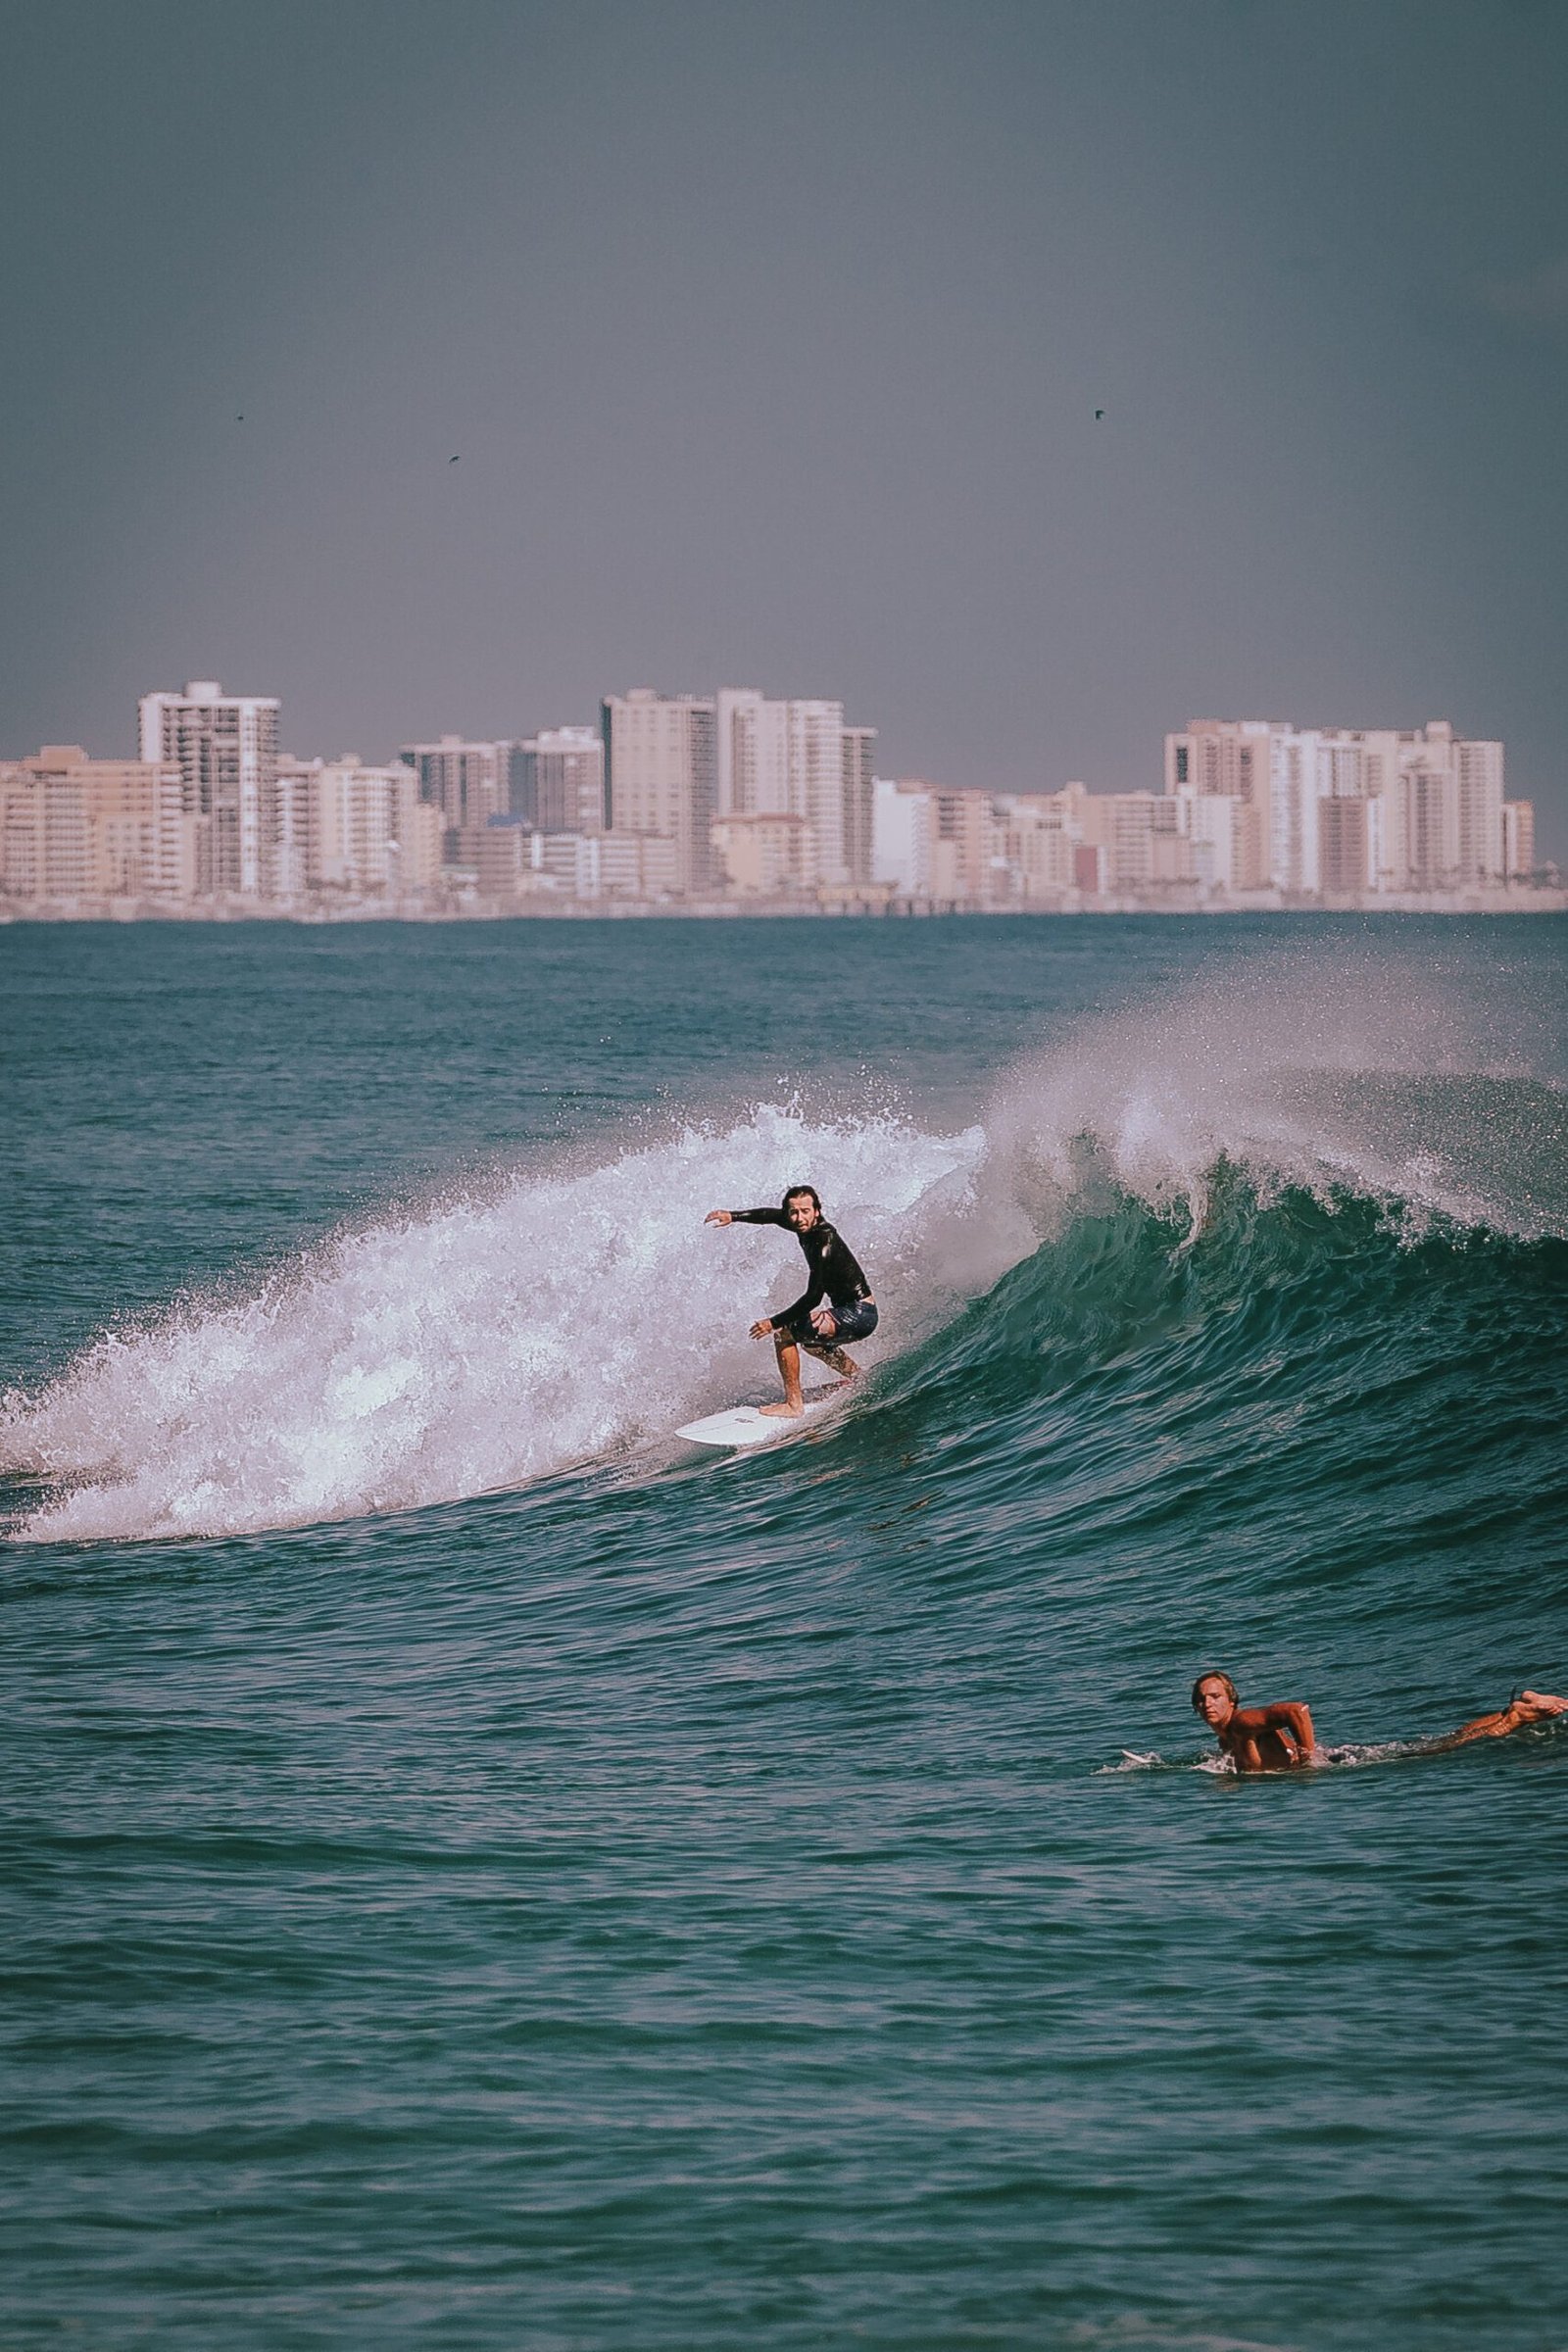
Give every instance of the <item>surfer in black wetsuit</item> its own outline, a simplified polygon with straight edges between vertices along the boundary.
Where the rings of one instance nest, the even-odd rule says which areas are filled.
[[[807,1260],[810,1278],[804,1296],[775,1317],[760,1319],[750,1328],[753,1339],[772,1337],[785,1392],[784,1401],[760,1408],[766,1415],[797,1416],[804,1410],[799,1351],[802,1347],[849,1382],[860,1370],[844,1351],[844,1342],[866,1340],[877,1327],[878,1312],[863,1271],[836,1229],[824,1218],[816,1189],[808,1185],[789,1188],[779,1208],[714,1209],[704,1221],[725,1226],[734,1222],[774,1225],[795,1232]]]

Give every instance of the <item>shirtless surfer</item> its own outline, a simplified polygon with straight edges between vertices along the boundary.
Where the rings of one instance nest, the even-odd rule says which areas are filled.
[[[802,1347],[848,1382],[860,1370],[844,1351],[844,1343],[867,1339],[877,1327],[878,1313],[863,1272],[838,1232],[824,1217],[815,1188],[800,1184],[787,1190],[779,1208],[713,1209],[704,1222],[725,1226],[736,1222],[773,1225],[795,1232],[807,1260],[810,1280],[803,1297],[776,1316],[761,1318],[751,1326],[752,1339],[773,1338],[785,1393],[783,1401],[760,1408],[769,1416],[799,1416],[804,1410],[799,1352]]]
[[[1221,1748],[1241,1774],[1309,1767],[1316,1759],[1316,1741],[1309,1709],[1300,1702],[1276,1702],[1258,1707],[1243,1707],[1234,1682],[1225,1673],[1210,1671],[1200,1676],[1192,1688],[1192,1706],[1215,1735]],[[1501,1737],[1568,1712],[1568,1698],[1523,1690],[1501,1710],[1476,1718],[1450,1734],[1418,1744],[1427,1752],[1440,1752],[1479,1739]]]

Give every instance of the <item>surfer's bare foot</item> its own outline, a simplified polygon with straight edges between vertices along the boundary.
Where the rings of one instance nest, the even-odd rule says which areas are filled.
[[[787,1400],[783,1400],[761,1406],[760,1410],[766,1417],[799,1417],[804,1411],[804,1401],[791,1402]]]

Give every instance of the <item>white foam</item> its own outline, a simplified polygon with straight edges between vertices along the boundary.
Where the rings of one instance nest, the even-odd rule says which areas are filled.
[[[692,1126],[665,1141],[620,1150],[596,1167],[517,1176],[490,1193],[342,1235],[238,1302],[198,1303],[142,1330],[105,1336],[42,1393],[0,1400],[0,1463],[61,1483],[22,1534],[83,1540],[233,1533],[411,1507],[513,1486],[667,1435],[683,1420],[769,1387],[771,1353],[744,1337],[753,1314],[797,1293],[799,1255],[778,1231],[703,1227],[707,1207],[777,1199],[787,1181],[815,1180],[873,1276],[884,1324],[862,1360],[923,1336],[1060,1227],[1105,1179],[1176,1223],[1178,1243],[1200,1235],[1221,1162],[1243,1170],[1262,1198],[1297,1183],[1329,1200],[1348,1187],[1384,1199],[1411,1230],[1433,1214],[1520,1234],[1568,1231],[1562,1200],[1540,1192],[1539,1092],[1510,1113],[1520,1133],[1499,1139],[1496,1099],[1441,1114],[1419,1106],[1400,1151],[1397,1118],[1364,1102],[1303,1098],[1303,1078],[1556,1078],[1542,1054],[1509,1063],[1460,992],[1431,991],[1429,969],[1383,956],[1335,962],[1272,956],[1136,1010],[1088,1022],[1000,1087],[982,1127],[932,1134],[906,1117],[823,1122],[791,1105],[763,1105],[730,1127]]]
[[[1568,1232],[1568,1202],[1541,1132],[1544,1101],[1561,1092],[1552,1042],[1515,996],[1502,1010],[1421,958],[1339,949],[1333,957],[1279,951],[1113,1016],[1097,1016],[1027,1069],[1009,1074],[986,1118],[993,1158],[1018,1200],[1071,1201],[1089,1181],[1105,1178],[1198,1237],[1209,1213],[1215,1172],[1223,1163],[1242,1171],[1265,1201],[1289,1185],[1329,1201],[1348,1189],[1381,1200],[1414,1239],[1436,1218],[1528,1238]],[[1512,1021],[1512,1052],[1495,1032]]]
[[[964,1208],[983,1135],[931,1136],[899,1119],[825,1126],[787,1108],[765,1107],[724,1133],[695,1128],[584,1171],[516,1177],[487,1199],[453,1203],[339,1237],[239,1302],[195,1304],[145,1330],[103,1337],[37,1396],[10,1396],[0,1410],[0,1461],[69,1486],[20,1530],[28,1537],[84,1540],[225,1534],[405,1508],[510,1487],[667,1433],[697,1413],[770,1385],[773,1353],[745,1336],[750,1319],[799,1294],[804,1270],[792,1238],[774,1229],[705,1227],[708,1207],[777,1200],[786,1182],[814,1175],[875,1280],[885,1324],[912,1331],[923,1228]]]

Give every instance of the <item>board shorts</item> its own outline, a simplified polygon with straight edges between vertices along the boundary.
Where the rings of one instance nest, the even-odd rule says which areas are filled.
[[[869,1338],[877,1327],[879,1318],[877,1306],[867,1298],[837,1304],[828,1302],[837,1330],[829,1337],[820,1336],[810,1322],[810,1311],[803,1310],[797,1317],[775,1320],[774,1331],[795,1341],[797,1345],[839,1347]]]

